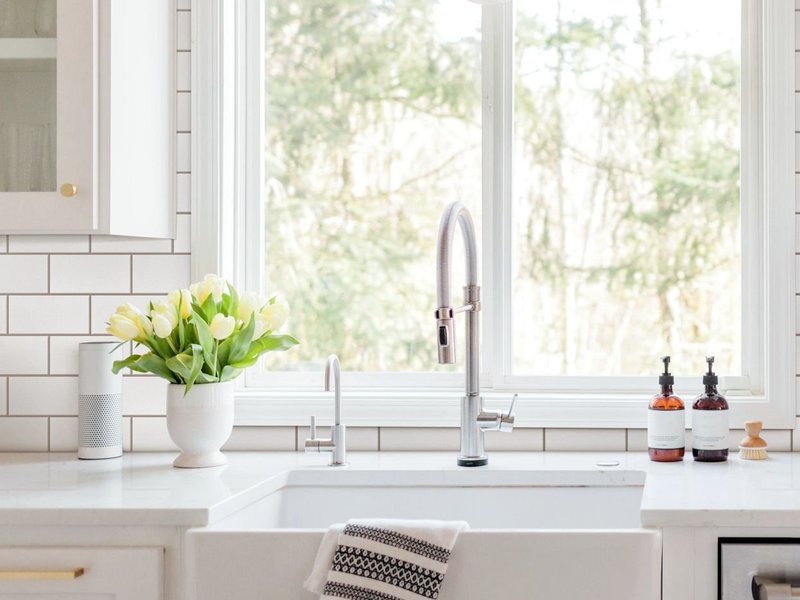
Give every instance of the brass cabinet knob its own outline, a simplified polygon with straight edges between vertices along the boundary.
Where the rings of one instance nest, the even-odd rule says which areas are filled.
[[[63,183],[60,188],[60,194],[65,197],[72,197],[76,195],[78,191],[76,185],[71,183]]]

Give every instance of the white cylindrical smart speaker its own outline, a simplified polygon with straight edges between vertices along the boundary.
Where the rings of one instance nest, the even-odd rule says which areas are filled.
[[[112,363],[122,357],[120,348],[114,349],[118,342],[88,342],[79,344],[79,436],[78,459],[104,459],[122,456],[122,373],[115,375],[112,371]]]

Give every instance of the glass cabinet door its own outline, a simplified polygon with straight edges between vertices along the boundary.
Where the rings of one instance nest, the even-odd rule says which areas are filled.
[[[84,231],[94,229],[97,221],[95,197],[98,86],[97,36],[98,18],[96,3],[91,0],[0,0],[0,229],[31,232],[44,231]]]
[[[57,97],[56,93],[57,71],[57,5],[56,0],[0,0],[0,192],[53,192],[56,188]]]

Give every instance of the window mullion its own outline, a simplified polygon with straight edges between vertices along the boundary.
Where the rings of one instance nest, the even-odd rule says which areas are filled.
[[[512,354],[511,341],[511,173],[513,106],[513,3],[486,5],[483,10],[483,48],[482,65],[483,93],[483,217],[484,274],[486,309],[484,316],[484,351],[485,371],[489,373],[491,384],[496,387],[510,371]]]

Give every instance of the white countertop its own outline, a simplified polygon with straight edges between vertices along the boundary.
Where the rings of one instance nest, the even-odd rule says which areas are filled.
[[[0,454],[0,525],[167,525],[200,526],[214,522],[262,497],[286,470],[299,468],[324,469],[329,457],[298,453],[228,452],[229,465],[210,469],[189,470],[172,468],[173,453],[129,453],[118,459],[79,462],[74,454]],[[767,461],[742,461],[732,455],[727,463],[694,463],[691,458],[679,463],[652,463],[644,453],[515,453],[492,452],[487,470],[572,470],[643,471],[647,474],[642,502],[642,524],[651,527],[689,526],[800,527],[800,454],[772,453]],[[352,453],[348,457],[351,469],[466,470],[456,466],[453,452],[405,453]],[[618,460],[618,467],[597,467],[599,460]]]

